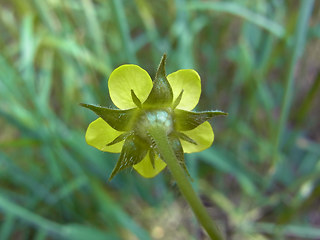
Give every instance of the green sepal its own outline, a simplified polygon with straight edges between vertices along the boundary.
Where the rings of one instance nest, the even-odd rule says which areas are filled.
[[[169,141],[175,154],[178,161],[178,162],[185,171],[188,176],[190,177],[190,175],[187,169],[184,158],[184,154],[182,146],[178,136],[174,133],[173,133],[169,135],[168,138]]]
[[[149,153],[149,157],[151,162],[151,164],[154,170],[155,166],[155,154],[154,150],[150,149]]]
[[[110,125],[110,126],[116,130],[121,131],[126,131],[130,130],[131,126],[131,121],[135,115],[136,109],[121,110],[115,109],[111,109],[104,107],[94,105],[86,104],[81,103],[80,105],[93,111],[94,112]]]
[[[176,132],[177,135],[180,139],[195,145],[197,145],[197,142],[195,141],[191,138],[185,134],[181,132]]]
[[[184,90],[182,90],[177,98],[174,102],[172,106],[172,109],[174,109],[178,106],[181,101]]]
[[[213,117],[221,115],[227,115],[227,113],[220,111],[214,111],[196,112],[192,112],[179,109],[175,109],[174,111],[175,115],[175,126],[177,131],[186,131],[191,130],[195,128],[204,122],[212,118]]]
[[[127,137],[125,141],[121,151],[120,156],[115,167],[112,172],[109,178],[109,181],[120,171],[127,168],[132,166],[140,162],[145,156],[147,154],[148,148],[144,142],[138,137],[134,135],[132,135]]]
[[[153,87],[147,99],[144,103],[143,106],[148,108],[151,107],[167,107],[172,105],[173,98],[173,94],[172,89],[167,79],[165,70],[165,66],[166,54],[164,54],[161,60],[160,64],[156,73],[155,79],[153,83]]]
[[[133,134],[132,132],[126,132],[122,134],[117,137],[111,142],[106,145],[109,146],[110,146],[120,142],[124,140],[129,136]]]
[[[141,109],[142,107],[142,106],[141,102],[132,89],[131,90],[131,96],[133,101],[137,107]]]

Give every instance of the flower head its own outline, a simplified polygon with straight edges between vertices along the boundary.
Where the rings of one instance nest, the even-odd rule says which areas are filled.
[[[95,112],[99,117],[89,125],[86,134],[86,143],[102,151],[120,153],[120,157],[109,179],[113,178],[118,172],[132,166],[138,173],[147,178],[154,177],[166,167],[166,163],[162,159],[153,140],[147,130],[152,126],[164,128],[179,162],[186,171],[183,153],[199,152],[211,146],[214,136],[211,126],[207,120],[218,115],[226,115],[226,113],[219,111],[191,112],[199,101],[201,90],[201,83],[199,75],[194,70],[186,69],[177,71],[166,76],[165,69],[166,55],[163,55],[153,83],[147,72],[138,66],[130,64],[120,66],[111,73],[108,83],[110,96],[113,102],[119,109],[114,109],[93,105],[85,104],[81,105]]]

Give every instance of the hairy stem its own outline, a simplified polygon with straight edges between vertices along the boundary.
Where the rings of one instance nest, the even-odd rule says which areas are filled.
[[[177,184],[181,192],[191,207],[194,213],[201,224],[207,232],[211,239],[218,240],[223,239],[216,225],[207,212],[205,208],[196,194],[191,185],[188,178],[180,165],[168,140],[165,130],[160,127],[154,127],[149,129],[149,133],[154,140],[161,155],[167,164],[169,169]]]

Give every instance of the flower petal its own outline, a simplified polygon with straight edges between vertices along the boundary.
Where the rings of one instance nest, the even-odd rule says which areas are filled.
[[[101,118],[99,118],[89,124],[85,137],[87,144],[92,146],[102,151],[117,153],[121,152],[121,151],[124,141],[115,144],[110,146],[106,145],[111,142],[117,137],[123,133],[114,129]]]
[[[212,145],[214,138],[214,134],[211,126],[209,122],[207,121],[197,127],[189,131],[181,131],[185,134],[192,139],[198,144],[196,145],[195,145],[189,142],[182,140],[181,141],[182,146],[185,153],[199,152],[204,150],[208,148]]]
[[[118,108],[123,109],[128,109],[136,107],[136,106],[132,99],[131,94],[132,89],[141,102],[144,102],[147,98],[152,88],[153,84],[151,79],[148,73],[143,69],[136,65],[128,64],[119,67],[114,70],[109,77],[108,84],[110,96],[113,102]]]
[[[134,169],[142,176],[146,178],[150,178],[154,177],[159,173],[166,167],[166,163],[160,159],[158,155],[155,155],[154,163],[155,167],[154,169],[150,161],[149,152],[142,161],[135,165],[133,165]]]
[[[177,107],[179,109],[187,110],[191,110],[195,108],[195,107],[199,101],[200,96],[201,92],[201,82],[200,77],[197,72],[191,69],[182,69],[168,75],[167,78],[172,88],[173,92],[173,97],[174,101],[175,101],[181,92],[183,90],[184,90],[181,101],[180,102]]]

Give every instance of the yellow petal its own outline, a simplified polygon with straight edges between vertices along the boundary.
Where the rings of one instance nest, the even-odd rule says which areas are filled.
[[[168,75],[167,78],[172,88],[173,92],[173,97],[174,101],[178,97],[182,90],[184,90],[181,101],[177,107],[179,109],[187,110],[191,110],[195,108],[195,107],[199,101],[200,96],[201,92],[201,82],[200,77],[197,72],[191,69],[185,69],[174,72]]]
[[[111,98],[113,102],[118,108],[123,109],[128,109],[136,107],[136,106],[132,100],[131,93],[131,88],[142,103],[147,99],[147,98],[152,88],[153,84],[151,79],[148,73],[143,69],[136,65],[128,64],[127,65],[123,65],[115,69],[111,74],[108,81],[109,93]]]
[[[182,140],[181,141],[182,146],[185,153],[199,152],[204,150],[208,148],[212,145],[214,138],[214,134],[211,126],[209,122],[207,121],[206,121],[194,129],[193,129],[189,131],[181,131],[185,134],[194,140],[197,144],[198,145],[195,145],[186,141]]]
[[[158,155],[155,156],[155,167],[154,169],[152,165],[149,156],[149,151],[142,161],[135,165],[133,165],[134,169],[141,175],[146,178],[150,178],[154,177],[159,173],[166,167],[166,163],[160,159]]]
[[[114,129],[101,118],[99,118],[89,124],[85,137],[87,144],[92,146],[102,151],[117,153],[121,152],[121,151],[124,141],[115,144],[110,146],[105,146],[112,141],[117,137],[123,133]]]

